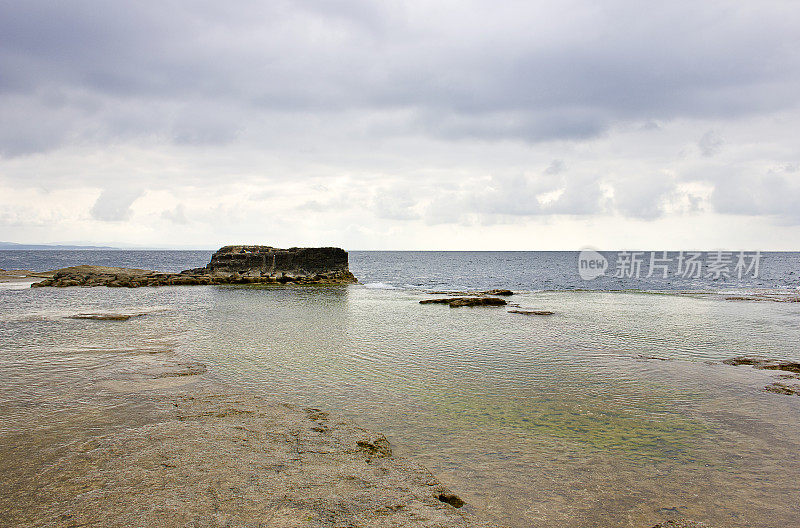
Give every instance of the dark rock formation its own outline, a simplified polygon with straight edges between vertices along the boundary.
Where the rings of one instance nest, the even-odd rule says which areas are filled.
[[[447,304],[451,307],[474,306],[502,306],[507,304],[506,300],[495,297],[451,297],[449,298],[431,299],[418,301],[421,304]]]
[[[226,246],[216,252],[207,267],[187,270],[177,273],[164,273],[146,270],[97,266],[76,266],[50,272],[52,276],[32,285],[32,287],[54,286],[58,287],[81,286],[131,287],[177,285],[252,284],[287,283],[308,284],[344,284],[358,282],[348,268],[348,253],[340,248],[301,248],[279,249],[267,246]]]
[[[525,315],[535,315],[539,316],[548,315],[552,315],[555,313],[551,311],[541,310],[509,310],[508,313],[520,314]]]
[[[226,246],[215,252],[206,268],[211,273],[236,273],[253,276],[277,276],[282,275],[297,276],[348,274],[348,253],[340,248],[327,247],[323,248],[301,248],[279,249],[268,246]]]

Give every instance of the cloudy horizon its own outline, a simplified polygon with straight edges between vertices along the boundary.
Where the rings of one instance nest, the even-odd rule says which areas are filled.
[[[589,246],[607,249],[800,249],[800,7],[790,2],[584,2],[372,2],[351,0],[242,2],[232,7],[213,2],[140,2],[124,5],[98,1],[0,2],[0,240],[19,243],[77,243],[118,246],[215,248],[229,243],[261,243],[276,246],[334,245],[352,249],[562,250]]]

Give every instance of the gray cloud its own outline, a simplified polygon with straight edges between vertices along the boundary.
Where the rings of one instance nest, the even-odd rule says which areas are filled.
[[[295,115],[296,132],[314,132],[304,114],[321,112],[348,129],[347,112],[372,113],[403,108],[412,115],[403,132],[455,139],[544,141],[595,137],[619,120],[661,120],[682,117],[729,117],[788,108],[798,103],[797,15],[785,2],[765,2],[757,10],[722,2],[670,2],[657,6],[616,0],[598,5],[578,1],[559,6],[526,2],[494,3],[471,1],[453,9],[416,2],[401,6],[363,1],[241,2],[234,11],[210,0],[190,3],[137,2],[124,7],[98,0],[58,1],[0,2],[0,108],[15,133],[0,135],[0,154],[7,156],[42,151],[77,141],[110,142],[160,135],[176,143],[224,144],[240,137],[258,143],[275,114]],[[8,114],[20,102],[27,111]]]
[[[97,220],[109,222],[125,221],[129,219],[131,214],[131,207],[134,201],[143,194],[143,190],[113,188],[104,190],[97,199],[90,211],[92,217]]]
[[[186,214],[186,210],[185,206],[181,202],[172,209],[168,210],[164,210],[161,214],[162,218],[176,224],[181,225],[185,225],[189,223]]]
[[[698,146],[703,156],[707,157],[711,157],[718,153],[724,144],[724,140],[714,131],[708,131],[702,136],[698,142]]]
[[[676,191],[676,185],[673,179],[662,174],[658,174],[647,177],[627,178],[614,184],[614,205],[617,211],[626,216],[648,220],[654,219],[662,216],[668,197]],[[698,208],[698,203],[692,202],[691,207]]]
[[[779,219],[781,223],[792,225],[800,225],[800,179],[788,166],[775,170],[770,170],[766,174],[756,175],[737,173],[730,175],[723,181],[718,181],[711,196],[711,203],[717,212],[728,214],[774,217]]]
[[[555,159],[550,164],[545,170],[545,175],[556,175],[561,173],[566,170],[566,165],[563,160]]]

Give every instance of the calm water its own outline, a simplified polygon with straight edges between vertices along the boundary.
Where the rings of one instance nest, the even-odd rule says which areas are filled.
[[[774,373],[718,364],[721,359],[745,353],[800,360],[800,303],[732,302],[713,295],[670,295],[639,292],[584,291],[576,271],[576,253],[353,253],[350,267],[364,284],[347,287],[264,289],[226,287],[29,289],[10,285],[0,288],[0,433],[8,434],[32,407],[47,420],[60,420],[69,415],[58,395],[63,386],[102,390],[96,378],[119,376],[154,351],[187,355],[209,364],[210,378],[283,400],[339,410],[370,427],[385,432],[399,452],[420,461],[493,520],[509,526],[642,527],[678,514],[720,527],[800,526],[800,442],[795,431],[800,420],[800,398],[762,392],[777,377]],[[426,289],[502,287],[527,291],[511,298],[522,306],[555,311],[551,317],[528,317],[507,313],[505,308],[456,309],[418,304]],[[204,265],[211,252],[92,252],[95,263],[174,270]],[[761,280],[740,283],[698,282],[698,290],[794,289],[799,260],[796,254],[767,254]],[[90,262],[85,252],[0,252],[0,268],[45,269]],[[65,319],[68,315],[89,311],[134,311],[148,314],[119,323]],[[690,289],[683,285],[662,285],[637,289]]]

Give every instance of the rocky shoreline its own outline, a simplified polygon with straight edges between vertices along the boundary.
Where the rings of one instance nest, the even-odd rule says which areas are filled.
[[[340,248],[298,248],[280,249],[269,246],[251,246],[225,246],[213,254],[210,262],[206,267],[186,270],[176,273],[166,273],[149,270],[87,265],[70,267],[34,275],[38,277],[45,276],[44,280],[33,283],[31,287],[62,287],[81,286],[88,287],[99,286],[128,288],[185,285],[258,284],[308,284],[331,285],[356,283],[358,281],[349,270],[347,252]]]

